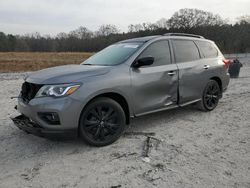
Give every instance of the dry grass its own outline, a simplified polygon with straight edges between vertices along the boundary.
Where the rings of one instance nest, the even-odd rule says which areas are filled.
[[[24,53],[20,52],[3,52],[5,53],[0,53],[0,72],[16,72],[33,71],[42,69],[55,66],[69,64],[79,64],[92,55],[94,54],[92,53],[87,53],[83,52],[75,53],[68,52],[56,53],[25,52]]]

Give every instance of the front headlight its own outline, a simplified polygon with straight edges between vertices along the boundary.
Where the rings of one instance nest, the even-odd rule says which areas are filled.
[[[44,86],[40,88],[35,97],[43,97],[47,96],[58,97],[67,96],[75,92],[80,86],[80,84],[62,84],[58,85],[44,85]]]

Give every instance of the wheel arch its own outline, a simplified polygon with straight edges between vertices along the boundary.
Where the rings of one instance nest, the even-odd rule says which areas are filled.
[[[215,76],[215,77],[210,78],[210,80],[213,80],[217,82],[220,88],[222,94],[223,89],[222,86],[222,81],[219,77]]]
[[[126,124],[129,124],[130,122],[130,107],[128,102],[124,96],[116,92],[107,92],[103,93],[100,93],[94,96],[92,96],[92,98],[88,100],[88,101],[84,106],[82,110],[81,114],[79,118],[81,118],[81,116],[86,106],[90,103],[97,98],[102,97],[106,97],[111,99],[115,101],[121,106],[125,113],[126,119]]]

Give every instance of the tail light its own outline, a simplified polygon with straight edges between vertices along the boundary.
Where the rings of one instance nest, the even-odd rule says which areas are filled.
[[[224,63],[226,68],[229,68],[230,62],[231,64],[230,60],[226,59],[224,59],[223,62]]]

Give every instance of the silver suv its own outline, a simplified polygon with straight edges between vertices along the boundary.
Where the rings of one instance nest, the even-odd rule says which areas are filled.
[[[17,109],[22,115],[13,118],[14,123],[21,129],[27,132],[39,135],[47,135],[72,132],[77,133],[89,144],[97,146],[102,146],[110,144],[117,140],[124,131],[131,118],[151,113],[196,103],[198,107],[204,111],[211,111],[216,107],[222,94],[226,90],[229,83],[229,76],[228,71],[229,61],[224,59],[222,54],[214,42],[197,35],[174,33],[169,33],[164,35],[136,38],[123,41],[114,44],[97,53],[79,65],[69,65],[50,68],[32,73],[25,79],[18,101]]]

